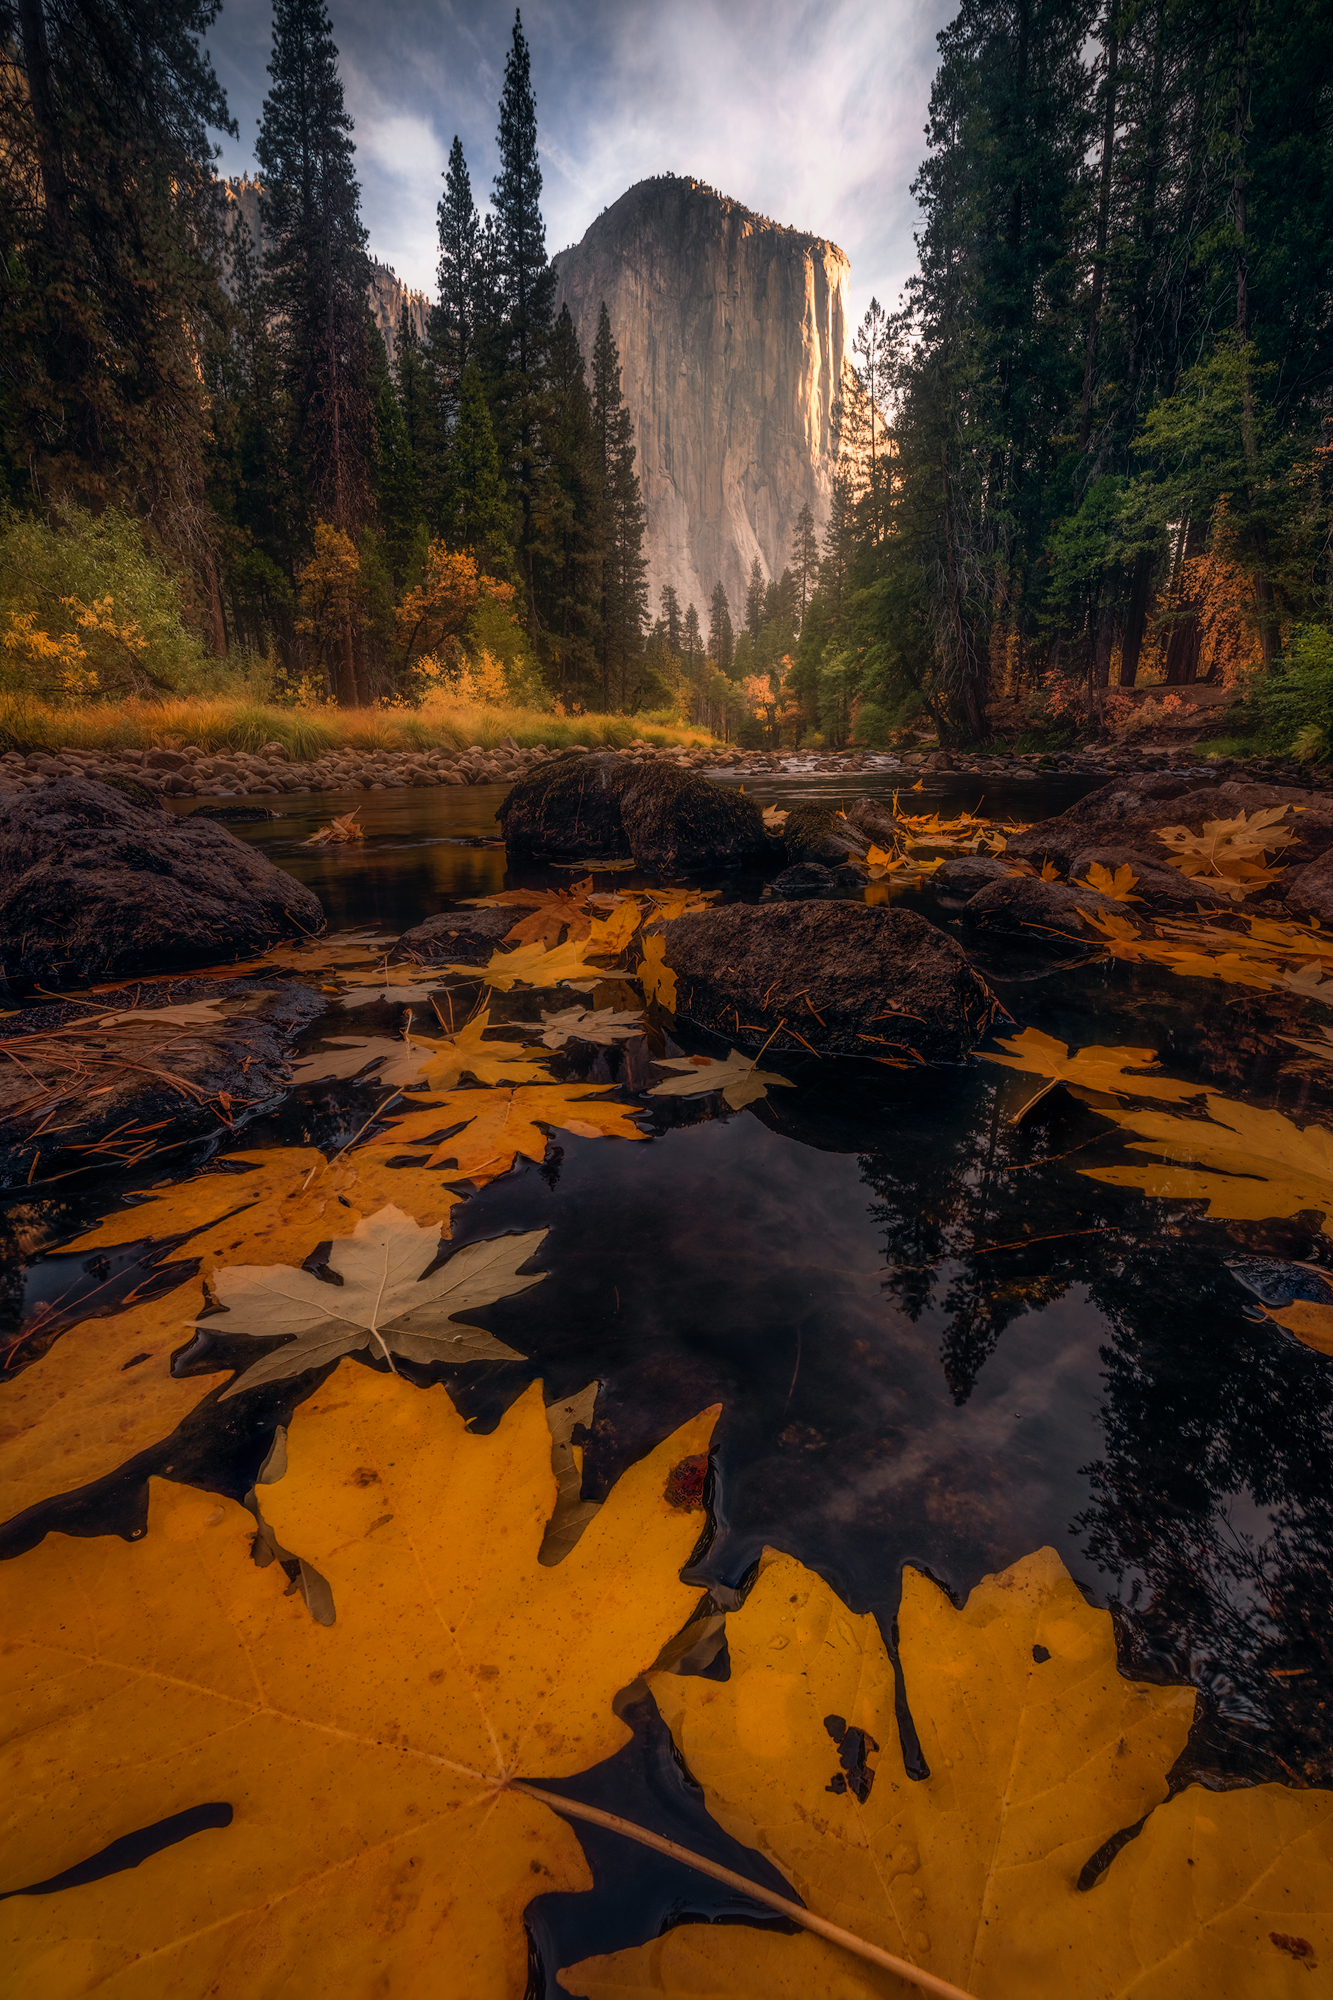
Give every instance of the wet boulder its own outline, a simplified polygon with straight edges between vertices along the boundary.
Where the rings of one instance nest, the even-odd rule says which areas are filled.
[[[523,918],[524,910],[513,907],[496,908],[460,908],[438,913],[403,934],[389,955],[394,961],[413,960],[429,966],[452,962],[479,965],[487,964],[498,945]]]
[[[761,863],[771,851],[759,808],[751,798],[693,773],[612,753],[555,758],[527,775],[508,793],[497,814],[509,854],[516,857],[539,855],[571,859],[634,858],[644,870],[669,873]]]
[[[311,892],[225,828],[212,822],[177,818],[156,806],[140,807],[117,790],[91,780],[69,778],[0,799],[0,979],[25,990],[34,983],[53,984],[72,976],[98,980],[255,954],[288,937],[312,935],[324,929],[324,910]]]
[[[815,803],[798,805],[789,810],[781,829],[781,836],[789,861],[794,864],[815,863],[835,867],[853,857],[865,857],[869,843],[867,838],[851,825],[848,819],[833,807]]]
[[[1289,910],[1298,917],[1316,920],[1322,928],[1333,928],[1333,849],[1329,849],[1323,856],[1288,876],[1282,891],[1283,899]]]
[[[848,822],[863,838],[890,853],[894,852],[900,843],[900,831],[894,818],[891,804],[872,796],[862,796],[853,802],[847,813]]]
[[[1143,846],[1111,845],[1092,845],[1077,853],[1070,865],[1069,880],[1072,887],[1088,886],[1089,869],[1098,864],[1114,876],[1121,867],[1128,865],[1136,878],[1131,892],[1139,901],[1132,907],[1169,914],[1178,912],[1191,913],[1201,906],[1207,909],[1232,909],[1236,905],[1224,890],[1206,878],[1190,877],[1166,864],[1166,850],[1145,853]]]
[[[1277,806],[1286,808],[1277,830],[1290,836],[1287,844],[1273,853],[1274,861],[1291,869],[1307,865],[1333,845],[1333,804],[1324,793],[1237,781],[1222,783],[1157,775],[1113,782],[1089,794],[1072,807],[1009,839],[1007,853],[1040,865],[1048,858],[1063,876],[1069,874],[1079,856],[1096,850],[1122,848],[1139,856],[1149,868],[1166,868],[1170,851],[1156,836],[1161,829],[1183,826],[1198,834],[1207,821],[1232,819]]]
[[[997,1003],[958,945],[914,912],[850,901],[734,904],[677,920],[666,928],[665,964],[677,975],[677,1014],[752,1053],[771,1041],[771,1049],[957,1063],[986,1032]]]
[[[992,882],[1008,878],[1012,874],[1002,860],[992,856],[964,855],[951,858],[931,877],[931,886],[937,894],[953,901],[969,899]]]
[[[774,895],[783,899],[835,894],[838,887],[833,870],[816,862],[803,861],[793,864],[773,879],[769,886]]]
[[[1024,938],[1033,943],[1047,942],[1053,937],[1092,947],[1096,942],[1096,931],[1085,922],[1081,912],[1111,912],[1124,907],[1093,891],[1034,876],[1012,875],[989,883],[967,901],[962,910],[963,921],[976,929]]]

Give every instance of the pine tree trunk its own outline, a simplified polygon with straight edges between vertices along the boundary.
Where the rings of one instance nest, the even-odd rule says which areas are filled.
[[[1104,290],[1116,117],[1118,42],[1114,19],[1108,17],[1105,33],[1107,68],[1105,83],[1105,106],[1096,243],[1078,434],[1079,455],[1086,451],[1089,437],[1102,304]]]
[[[1150,599],[1153,562],[1151,554],[1145,550],[1138,555],[1134,567],[1123,635],[1119,681],[1121,687],[1131,687],[1135,685]]]

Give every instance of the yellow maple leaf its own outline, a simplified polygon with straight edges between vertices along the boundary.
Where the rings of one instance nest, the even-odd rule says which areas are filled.
[[[674,1012],[677,1004],[677,982],[675,972],[665,964],[666,937],[659,935],[649,934],[642,939],[642,958],[632,977],[640,984],[646,1002],[656,1002],[670,1012]]]
[[[1281,871],[1265,866],[1266,854],[1289,844],[1294,834],[1277,824],[1286,817],[1287,807],[1276,806],[1226,819],[1207,821],[1197,836],[1184,826],[1159,829],[1156,837],[1172,850],[1169,864],[1190,877],[1203,877],[1234,900],[1277,879]]]
[[[0,1521],[6,1521],[44,1499],[75,1490],[105,1476],[172,1432],[198,1404],[224,1384],[227,1376],[172,1377],[171,1355],[187,1342],[199,1298],[198,1284],[185,1283],[166,1295],[108,1317],[88,1319],[66,1330],[46,1353],[6,1384],[0,1406]]]
[[[589,963],[585,955],[590,947],[585,943],[568,942],[548,950],[537,944],[522,945],[513,950],[495,953],[486,966],[450,965],[444,969],[448,972],[484,982],[505,993],[520,984],[543,988],[563,983],[588,990],[607,976],[606,970]]]
[[[1084,881],[1088,887],[1099,892],[1110,900],[1123,903],[1138,902],[1143,900],[1131,893],[1139,880],[1129,863],[1122,864],[1113,873],[1103,864],[1094,862],[1090,864]]]
[[[251,1561],[255,1519],[234,1501],[153,1479],[147,1533],[138,1541],[56,1535],[0,1568],[5,1644],[0,1680],[8,1723],[0,1875],[7,1890],[50,1880],[122,1836],[213,1799],[228,1801],[231,1822],[148,1856],[132,1869],[46,1895],[15,1895],[5,1905],[6,1959],[16,1993],[50,1996],[114,1987],[127,2000],[202,2000],[213,1993],[291,1988],[345,1994],[425,1992],[446,1971],[450,1991],[520,2000],[528,1966],[522,1911],[535,1891],[587,1889],[592,1881],[573,1832],[554,1812],[505,1782],[577,1774],[629,1740],[611,1701],[685,1621],[698,1593],[676,1579],[697,1537],[698,1519],[666,1502],[667,1468],[706,1447],[712,1413],[688,1425],[624,1475],[561,1563],[543,1567],[538,1556],[557,1493],[540,1385],[533,1385],[488,1437],[471,1434],[445,1394],[347,1364],[292,1419],[285,1477],[264,1488],[264,1516],[275,1538],[328,1581],[335,1622],[317,1625],[277,1571]]]
[[[1119,1673],[1111,1614],[1090,1608],[1051,1548],[979,1583],[959,1613],[939,1587],[908,1568],[898,1622],[903,1679],[929,1777],[913,1782],[900,1754],[893,1669],[874,1617],[851,1614],[825,1582],[790,1557],[771,1554],[740,1611],[727,1613],[728,1680],[654,1672],[648,1682],[688,1771],[702,1785],[709,1811],[733,1837],[776,1860],[810,1911],[979,2000],[1035,1995],[1087,2000],[1132,1993],[1144,2000],[1255,2000],[1256,1995],[1298,1994],[1305,1975],[1272,1944],[1270,1932],[1299,1932],[1320,1964],[1333,1955],[1333,1795],[1266,1784],[1222,1794],[1193,1785],[1169,1797],[1168,1772],[1185,1745],[1194,1707],[1193,1690],[1138,1684]],[[675,1926],[651,1943],[563,1970],[562,1986],[585,2000],[622,2000],[655,1992],[686,2000],[729,1994],[796,2000],[835,1993],[851,2000],[914,1990],[818,1937],[715,1924]],[[1091,1889],[1079,1888],[1080,1872],[1109,1838],[1147,1816],[1145,1829],[1122,1846]]]
[[[483,1040],[490,1028],[490,1006],[447,1039],[412,1037],[412,1047],[423,1051],[423,1070],[419,1080],[410,1087],[415,1091],[450,1090],[466,1075],[483,1084],[522,1083],[548,1073],[546,1059],[526,1053],[519,1045],[501,1040]]]
[[[579,1082],[569,1085],[528,1086],[512,1089],[465,1090],[449,1093],[433,1104],[398,1117],[369,1141],[365,1150],[391,1148],[399,1153],[429,1145],[428,1167],[451,1164],[457,1177],[489,1180],[509,1171],[517,1154],[541,1163],[549,1141],[543,1126],[576,1130],[581,1133],[641,1139],[645,1136],[634,1122],[634,1106],[604,1102],[597,1088]],[[461,1125],[465,1128],[441,1140],[434,1136]]]
[[[638,928],[641,920],[637,902],[627,897],[606,919],[592,919],[586,950],[588,956],[618,956],[624,949]]]
[[[1040,876],[1041,880],[1051,882],[1059,880],[1059,870],[1048,858],[1043,860]]]
[[[1150,1196],[1207,1200],[1209,1219],[1252,1220],[1286,1217],[1307,1209],[1322,1212],[1324,1233],[1333,1234],[1333,1133],[1313,1123],[1302,1129],[1280,1113],[1209,1095],[1206,1101],[1208,1121],[1132,1109],[1106,1109],[1105,1114],[1124,1130],[1138,1135],[1130,1150],[1159,1156],[1155,1162],[1079,1171],[1105,1184],[1139,1189]]]
[[[1087,1046],[1071,1052],[1064,1043],[1031,1028],[1001,1043],[1004,1054],[977,1051],[981,1059],[1015,1071],[1044,1076],[1050,1080],[1026,1101],[1010,1122],[1017,1123],[1059,1084],[1089,1092],[1159,1098],[1177,1103],[1201,1094],[1203,1086],[1169,1079],[1160,1073],[1132,1074],[1158,1064],[1155,1050],[1133,1047]]]

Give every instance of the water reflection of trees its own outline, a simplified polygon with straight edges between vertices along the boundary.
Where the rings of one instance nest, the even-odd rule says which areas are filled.
[[[1087,1470],[1093,1498],[1073,1526],[1116,1613],[1126,1671],[1195,1684],[1206,1697],[1186,1764],[1217,1777],[1333,1782],[1333,1725],[1323,1704],[1333,1683],[1333,1641],[1328,1622],[1333,1515],[1333,1363],[1245,1313],[1244,1296],[1224,1266],[1238,1243],[1295,1259],[1309,1254],[1309,1236],[1296,1223],[1227,1226],[1202,1222],[1198,1204],[1174,1210],[1156,1200],[1107,1192],[1076,1175],[1106,1127],[1066,1099],[1042,1123],[1014,1128],[998,1117],[994,1097],[967,1120],[945,1121],[860,1162],[889,1261],[886,1290],[914,1320],[930,1307],[946,1316],[939,1361],[956,1402],[965,1403],[1006,1331],[1022,1314],[1082,1288],[1114,1332],[1101,1351],[1103,1452]]]

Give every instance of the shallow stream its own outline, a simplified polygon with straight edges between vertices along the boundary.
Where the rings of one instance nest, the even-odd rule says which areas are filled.
[[[961,1603],[977,1580],[1049,1544],[1093,1603],[1114,1610],[1121,1668],[1141,1679],[1193,1683],[1203,1698],[1175,1783],[1333,1785],[1327,1614],[1333,1539],[1333,1363],[1261,1317],[1234,1264],[1333,1263],[1333,1249],[1313,1218],[1243,1223],[1205,1220],[1203,1205],[1101,1184],[1079,1170],[1124,1160],[1123,1139],[1095,1110],[1058,1091],[1021,1124],[1010,1120],[1034,1083],[983,1062],[927,1073],[782,1059],[794,1087],[734,1113],[694,1103],[654,1118],[652,1139],[636,1146],[558,1133],[543,1166],[523,1162],[452,1211],[455,1242],[544,1228],[541,1289],[489,1308],[481,1321],[526,1360],[470,1364],[447,1375],[458,1406],[484,1432],[535,1377],[549,1401],[600,1384],[584,1465],[584,1495],[601,1498],[626,1467],[704,1406],[720,1402],[711,1503],[717,1529],[689,1576],[724,1606],[743,1590],[766,1544],[791,1553],[825,1577],[854,1612],[873,1612],[891,1645],[904,1564],[926,1571]],[[287,798],[281,819],[237,830],[320,895],[332,929],[379,926],[393,936],[448,902],[513,886],[492,818],[502,787]],[[1196,1080],[1230,1070],[1229,1096],[1327,1122],[1328,1101],[1277,1075],[1257,997],[1156,969],[992,945],[977,961],[1016,1022],[1068,1042],[1156,1049],[1173,1075]],[[150,1470],[240,1499],[302,1388],[289,1384],[218,1407],[207,1403],[146,1460],[0,1530],[0,1554],[18,1554],[52,1527],[83,1535],[135,1531]],[[592,1896],[539,1898],[530,1909],[535,1991],[556,1992],[558,1966],[649,1937],[687,1916],[756,1915],[734,1893],[586,1827],[579,1832],[599,1880]],[[41,1302],[92,1284],[59,1249],[135,1185],[112,1179],[12,1208],[11,1331]],[[640,1704],[631,1749],[566,1790],[690,1841],[703,1838],[704,1814],[650,1709]],[[310,1085],[237,1135],[233,1148],[343,1144],[367,1113],[364,1086]],[[940,777],[911,798],[913,811],[966,808],[1028,820],[1061,810],[1089,787],[1074,777],[988,791]],[[848,781],[776,774],[745,784],[765,804],[842,794]],[[403,1012],[391,999],[308,1033],[394,1034]],[[365,842],[316,850],[300,844],[318,824],[355,805]],[[517,991],[495,1005],[495,1020],[535,1013],[533,996]],[[915,1754],[909,1684],[898,1717],[909,1759]],[[916,889],[912,905],[948,925],[954,917]],[[723,884],[726,895],[760,896],[758,879]],[[706,1045],[681,1026],[675,1038],[688,1053]],[[608,891],[639,880],[608,873]]]

